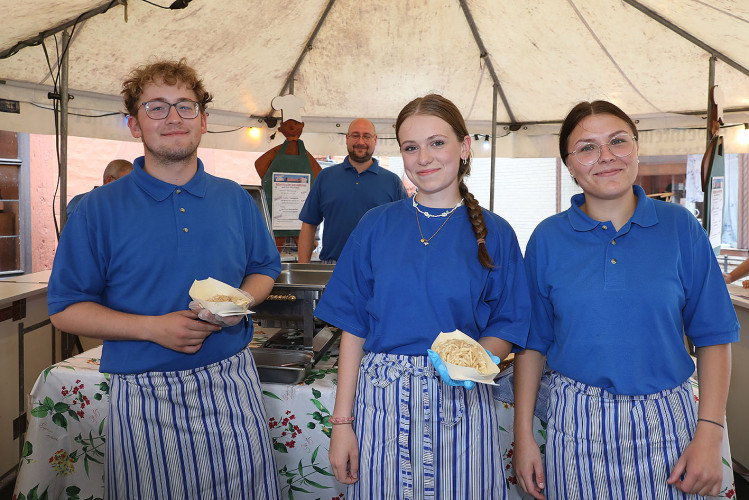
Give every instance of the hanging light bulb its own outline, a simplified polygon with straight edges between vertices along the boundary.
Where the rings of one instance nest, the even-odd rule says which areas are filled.
[[[749,123],[744,123],[743,125],[743,129],[739,130],[737,135],[737,139],[740,144],[743,145],[749,145]]]
[[[485,135],[484,137],[483,148],[484,150],[488,150],[491,148],[491,144],[489,138],[490,137],[489,135]]]
[[[260,128],[256,127],[252,127],[248,129],[248,134],[251,139],[257,139],[261,136],[261,132]]]

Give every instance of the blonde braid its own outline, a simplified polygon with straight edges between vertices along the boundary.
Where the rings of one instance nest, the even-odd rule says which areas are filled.
[[[482,266],[490,269],[495,267],[486,247],[485,238],[488,233],[484,220],[482,210],[478,202],[468,189],[462,178],[459,183],[459,192],[467,208],[469,219],[478,244],[478,258]]]

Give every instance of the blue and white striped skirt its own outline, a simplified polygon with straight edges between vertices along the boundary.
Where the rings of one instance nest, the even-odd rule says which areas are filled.
[[[691,385],[688,381],[676,388],[649,395],[637,396],[615,395],[602,389],[584,384],[554,372],[551,377],[546,448],[546,498],[551,500],[560,499],[700,499],[699,495],[688,495],[665,483],[680,456],[692,439],[696,426],[696,407]]]
[[[260,385],[253,358],[248,348],[225,360],[198,369],[170,372],[152,372],[130,375],[111,375],[110,415],[106,457],[105,492],[108,499],[255,499],[278,499],[277,469],[274,462]]]
[[[482,383],[472,390],[449,386],[443,383],[425,356],[406,356],[370,353],[365,355],[360,367],[355,405],[354,429],[360,446],[359,480],[347,489],[346,500],[368,499],[505,499],[506,487],[502,465],[498,418],[490,387]]]

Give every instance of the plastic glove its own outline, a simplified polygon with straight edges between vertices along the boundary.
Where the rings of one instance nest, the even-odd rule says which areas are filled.
[[[430,349],[427,350],[428,358],[445,384],[456,387],[463,387],[469,390],[475,388],[475,382],[468,380],[457,381],[451,378],[440,356],[434,351]]]
[[[500,364],[502,360],[497,356],[493,355],[488,349],[485,349],[486,353],[488,354],[494,364],[498,365]]]
[[[449,376],[447,369],[439,355],[434,351],[428,348],[427,353],[430,361],[442,379],[445,384],[452,386],[461,386],[469,390],[475,388],[475,381],[467,380],[456,381]],[[500,358],[494,355],[489,351],[485,349],[485,350],[492,360],[497,365],[501,362]]]
[[[230,327],[239,323],[246,315],[241,314],[226,316],[215,315],[210,311],[202,306],[199,302],[193,300],[188,305],[189,309],[197,313],[199,319],[223,327]],[[255,303],[254,297],[247,291],[240,289],[238,290],[250,299],[249,308]]]

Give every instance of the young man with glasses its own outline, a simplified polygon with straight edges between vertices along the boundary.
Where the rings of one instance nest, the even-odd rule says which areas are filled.
[[[144,142],[144,156],[136,159],[131,175],[93,191],[82,201],[61,237],[48,289],[48,304],[53,324],[66,332],[104,339],[100,371],[112,373],[106,451],[105,498],[235,498],[278,499],[277,477],[257,373],[247,346],[252,337],[252,324],[239,316],[218,317],[190,302],[188,292],[194,280],[212,277],[241,289],[254,305],[267,297],[280,270],[280,258],[261,215],[249,194],[235,182],[207,174],[196,150],[207,127],[205,107],[211,100],[196,72],[183,61],[160,61],[134,70],[122,86],[131,134]]]
[[[408,196],[400,178],[395,174],[381,167],[378,161],[372,157],[377,141],[374,124],[365,118],[358,118],[350,124],[346,138],[348,155],[343,162],[325,169],[318,175],[299,216],[303,224],[299,237],[298,262],[309,262],[313,250],[315,233],[318,225],[324,221],[323,242],[319,260],[333,264],[337,260],[349,236],[363,215],[370,209],[383,204],[404,199]]]

